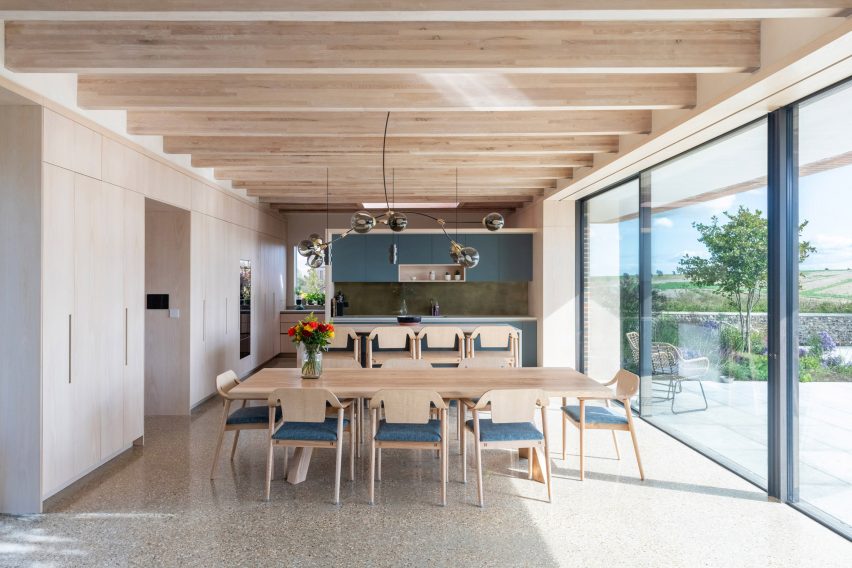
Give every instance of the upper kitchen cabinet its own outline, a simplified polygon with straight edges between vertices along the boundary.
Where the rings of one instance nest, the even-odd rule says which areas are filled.
[[[390,263],[390,255],[389,250],[393,242],[393,235],[389,234],[371,234],[359,237],[365,242],[365,253],[362,260],[365,272],[363,281],[368,282],[393,282],[398,280],[398,266]]]
[[[432,235],[426,234],[402,234],[397,237],[398,241],[398,259],[400,264],[429,264],[433,263],[432,252]]]
[[[531,281],[533,276],[533,247],[532,234],[523,234],[512,233],[496,235],[500,241],[499,268],[499,281]],[[476,267],[471,273],[480,268]]]
[[[351,234],[331,244],[331,260],[334,280],[340,282],[360,282],[365,281],[365,268],[364,259],[366,252],[364,239],[361,235]],[[304,258],[298,257],[297,262],[305,262]],[[337,239],[340,235],[333,235]]]
[[[459,235],[460,244],[473,247],[477,249],[480,255],[480,261],[477,266],[466,270],[466,280],[471,282],[478,281],[496,281],[500,280],[501,251],[501,235],[483,234],[471,234],[465,236]]]

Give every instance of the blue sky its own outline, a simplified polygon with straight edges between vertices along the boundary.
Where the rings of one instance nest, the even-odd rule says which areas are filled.
[[[817,252],[807,259],[801,268],[805,270],[840,269],[852,268],[852,177],[852,165],[808,176],[800,180],[800,220],[810,221],[802,236],[817,248]],[[758,209],[766,213],[766,187],[657,214],[652,217],[653,237],[653,271],[661,270],[666,274],[672,274],[684,254],[705,255],[707,250],[697,241],[698,233],[692,226],[693,222],[709,223],[713,214],[721,216],[724,211],[734,212],[741,205],[753,210]],[[618,224],[616,237],[615,227],[596,225],[593,229],[593,249],[610,251],[610,255],[598,255],[598,260],[592,262],[591,275],[615,275],[627,272],[633,274],[638,273],[637,222],[634,218]],[[617,258],[610,256],[613,249],[611,240],[618,238],[621,252]]]

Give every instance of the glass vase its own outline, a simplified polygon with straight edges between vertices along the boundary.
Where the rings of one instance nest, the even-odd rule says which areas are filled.
[[[304,379],[315,379],[319,378],[322,372],[322,351],[319,347],[300,345],[301,377]]]

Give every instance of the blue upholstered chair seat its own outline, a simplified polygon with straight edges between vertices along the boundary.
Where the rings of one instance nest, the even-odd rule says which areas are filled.
[[[625,415],[615,413],[610,408],[599,406],[590,406],[588,404],[585,408],[585,424],[611,424],[615,425],[622,424],[626,425],[628,423]],[[580,422],[580,409],[579,405],[561,407],[565,413],[576,422]]]
[[[227,425],[233,425],[258,424],[268,424],[269,406],[265,405],[260,406],[247,406],[243,408],[239,408],[229,415],[227,419]],[[276,420],[281,419],[281,411],[279,407],[276,411]]]
[[[379,441],[429,442],[441,442],[440,420],[431,420],[425,424],[414,424],[388,423],[381,419],[375,439]]]
[[[329,417],[323,422],[286,422],[272,435],[272,439],[281,440],[331,441],[337,441],[337,425],[338,419],[335,417]],[[348,419],[344,418],[344,427],[349,423]]]
[[[532,422],[514,423],[493,423],[491,419],[481,419],[479,420],[480,434],[480,440],[484,442],[509,441],[526,440],[537,441],[543,439],[543,435]],[[474,431],[474,420],[467,420],[466,425],[470,431]]]

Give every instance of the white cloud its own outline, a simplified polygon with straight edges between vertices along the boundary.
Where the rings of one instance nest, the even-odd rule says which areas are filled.
[[[734,204],[736,200],[736,195],[729,195],[705,202],[704,206],[711,211],[712,214],[717,215],[729,210]]]
[[[659,217],[654,219],[654,225],[666,228],[670,228],[673,227],[673,221],[667,217]]]

